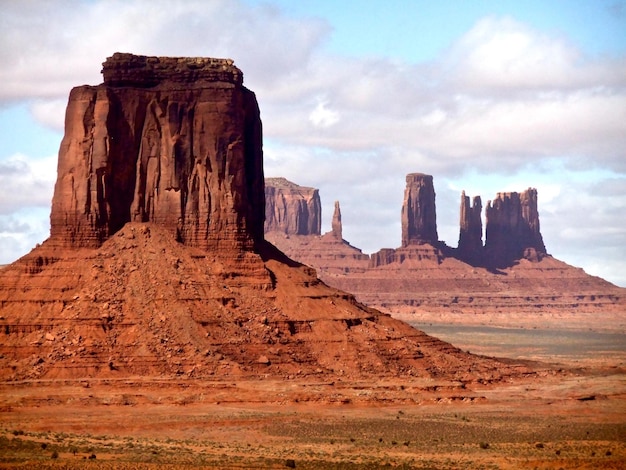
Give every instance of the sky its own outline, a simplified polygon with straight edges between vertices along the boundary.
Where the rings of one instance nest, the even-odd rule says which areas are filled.
[[[335,199],[341,203],[344,239],[368,253],[401,245],[400,212],[407,173],[419,172],[434,175],[439,238],[452,247],[458,244],[460,193],[482,196],[483,206],[499,192],[537,188],[541,230],[549,254],[626,288],[626,0],[465,1],[395,0],[195,0],[180,1],[140,0],[0,0],[0,264],[12,262],[49,237],[49,214],[68,95],[73,86],[102,83],[101,63],[116,51],[147,55],[229,57],[244,72],[244,85],[257,93],[264,129],[264,166],[266,176],[282,176],[298,184],[319,188],[322,201],[323,232],[329,230]]]

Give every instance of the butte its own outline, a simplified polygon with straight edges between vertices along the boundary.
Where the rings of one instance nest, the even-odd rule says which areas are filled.
[[[234,377],[317,378],[340,377],[370,381],[381,377],[442,378],[464,382],[493,381],[525,373],[526,368],[466,353],[355,300],[355,296],[320,282],[313,269],[293,261],[264,239],[265,208],[261,120],[255,94],[243,86],[243,74],[229,59],[150,57],[117,53],[103,63],[103,84],[77,87],[70,92],[51,213],[50,238],[0,272],[1,379],[5,382],[42,379],[186,378]],[[341,238],[339,213],[334,235]],[[319,227],[319,221],[308,219],[305,224]]]

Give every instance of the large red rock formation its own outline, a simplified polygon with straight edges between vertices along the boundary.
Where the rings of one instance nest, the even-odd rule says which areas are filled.
[[[537,200],[537,190],[532,187],[521,193],[514,192],[498,193],[494,200],[487,203],[486,212],[486,239],[485,248],[487,265],[498,267],[508,266],[515,260],[523,258],[536,261],[541,259],[547,252],[540,231]]]
[[[51,238],[58,244],[69,247],[96,247],[130,221],[155,223],[164,227],[185,244],[207,249],[221,245],[237,246],[248,249],[263,238],[263,174],[261,150],[261,124],[255,95],[242,85],[243,75],[228,59],[148,57],[117,53],[103,63],[104,84],[96,86],[79,86],[71,91],[66,114],[66,130],[59,152],[58,175],[51,211]]]
[[[253,94],[241,85],[241,73],[228,61],[209,59],[172,59],[116,54],[105,63],[105,84],[73,89],[68,106],[66,133],[59,154],[59,173],[53,202],[51,238],[18,261],[0,270],[0,327],[4,333],[0,348],[0,376],[3,380],[156,377],[271,377],[338,377],[374,380],[382,376],[436,377],[462,381],[497,380],[520,372],[520,368],[466,353],[357,302],[352,295],[327,286],[317,278],[312,269],[290,260],[263,239],[264,192],[259,114]],[[332,235],[327,238],[332,246],[344,246]],[[320,224],[305,223],[309,234]]]
[[[265,232],[277,231],[290,235],[321,235],[321,204],[318,190],[297,185],[283,178],[265,178]]]
[[[402,234],[402,246],[405,247],[413,244],[430,243],[437,243],[438,239],[436,220],[435,194],[432,176],[419,173],[415,173],[406,175],[406,186],[401,214]]]

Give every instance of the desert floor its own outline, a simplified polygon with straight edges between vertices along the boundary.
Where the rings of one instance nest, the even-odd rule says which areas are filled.
[[[347,377],[327,378],[239,380],[231,377],[221,380],[147,379],[57,381],[0,384],[0,468],[89,468],[93,469],[236,468],[363,469],[367,468],[476,469],[536,468],[541,469],[626,469],[626,347],[622,333],[604,335],[573,330],[532,333],[509,329],[424,325],[424,329],[473,352],[531,361],[538,374],[497,384],[477,383],[467,385],[436,379],[397,378],[373,383],[356,382]]]

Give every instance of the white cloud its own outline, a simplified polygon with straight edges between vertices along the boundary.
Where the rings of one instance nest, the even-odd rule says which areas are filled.
[[[331,126],[337,123],[340,120],[339,113],[327,107],[329,103],[322,101],[320,101],[315,108],[309,115],[309,119],[314,126],[318,128],[326,128]]]

